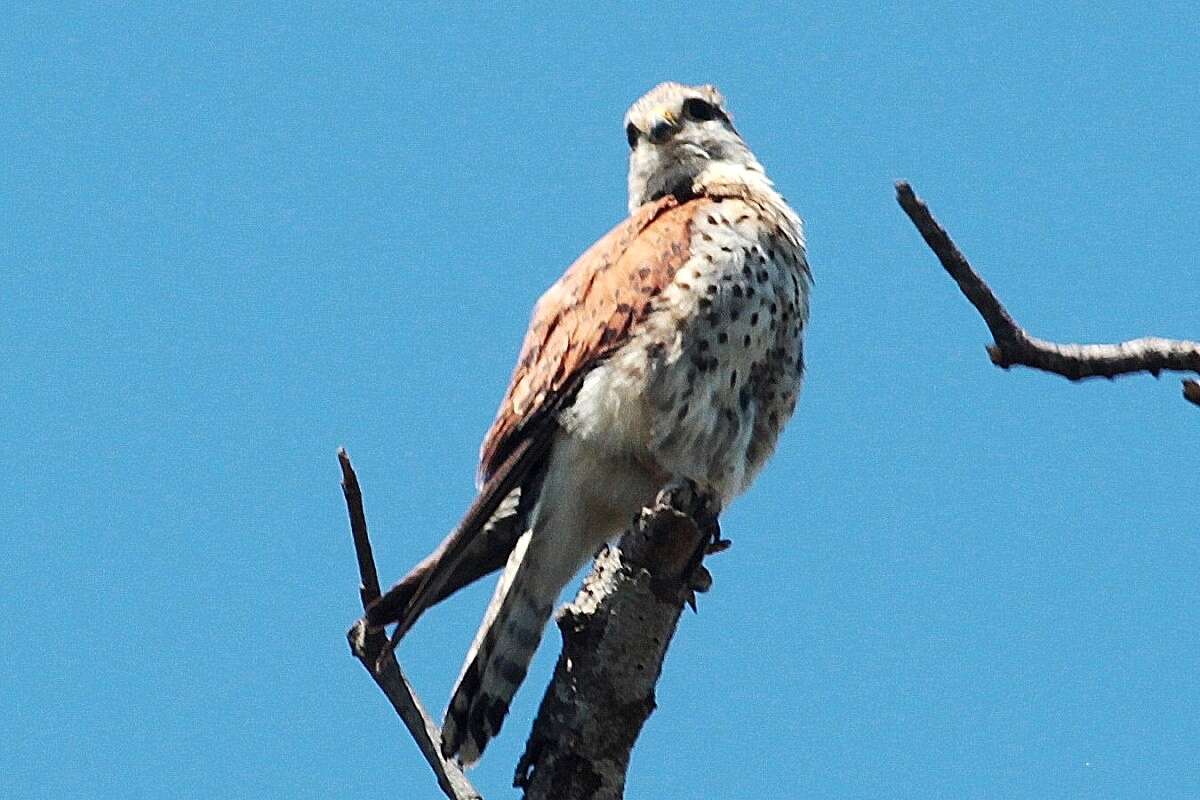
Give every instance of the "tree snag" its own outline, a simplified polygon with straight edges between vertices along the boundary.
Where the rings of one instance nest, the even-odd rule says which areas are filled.
[[[1113,344],[1060,344],[1033,337],[1018,325],[984,280],[973,268],[945,230],[934,218],[925,203],[917,197],[909,184],[902,181],[896,183],[897,200],[947,272],[955,281],[964,295],[980,314],[995,340],[987,349],[993,363],[1004,369],[1020,365],[1060,375],[1074,381],[1095,377],[1112,378],[1130,373],[1147,372],[1156,377],[1163,371],[1200,373],[1200,342],[1154,338],[1144,338]],[[1193,380],[1184,380],[1183,397],[1200,406],[1200,384]]]

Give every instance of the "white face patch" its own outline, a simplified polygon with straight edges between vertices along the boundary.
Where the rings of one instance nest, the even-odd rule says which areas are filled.
[[[707,181],[705,174],[715,165],[723,165],[723,172],[730,174],[738,171],[761,174],[763,170],[731,124],[720,93],[712,86],[691,86],[670,83],[659,85],[633,104],[625,116],[626,130],[631,146],[628,181],[630,211],[661,196],[672,195],[682,200],[702,193]]]

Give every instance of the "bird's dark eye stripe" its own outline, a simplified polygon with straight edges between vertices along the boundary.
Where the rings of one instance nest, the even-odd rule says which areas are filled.
[[[719,117],[724,119],[724,114],[711,104],[704,100],[699,98],[689,98],[682,104],[682,110],[685,116],[698,121],[709,121]]]
[[[640,135],[640,131],[633,123],[629,123],[626,127],[627,140],[631,149],[636,148],[637,143]]]

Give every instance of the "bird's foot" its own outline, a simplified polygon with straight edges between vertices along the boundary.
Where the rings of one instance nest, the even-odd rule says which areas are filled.
[[[704,557],[727,549],[732,542],[722,538],[719,521],[720,505],[720,496],[715,489],[688,478],[679,477],[664,486],[657,499],[658,506],[667,505],[688,516],[702,537],[700,545],[692,556],[684,573],[686,603],[695,613],[697,609],[696,594],[708,592],[714,579],[709,571],[702,563]]]

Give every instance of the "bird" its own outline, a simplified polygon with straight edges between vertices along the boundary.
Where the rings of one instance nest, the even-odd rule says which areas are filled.
[[[746,490],[769,458],[796,404],[804,373],[804,340],[812,281],[801,219],[780,194],[734,125],[724,97],[716,87],[663,82],[630,106],[623,121],[629,150],[628,217],[583,253],[537,302],[508,389],[481,447],[478,495],[457,527],[436,550],[366,610],[366,624],[374,629],[396,622],[393,646],[427,608],[488,573],[504,569],[452,692],[442,728],[441,752],[465,765],[473,765],[498,733],[563,588],[601,545],[617,536],[663,487],[683,479],[709,492],[722,508]]]

